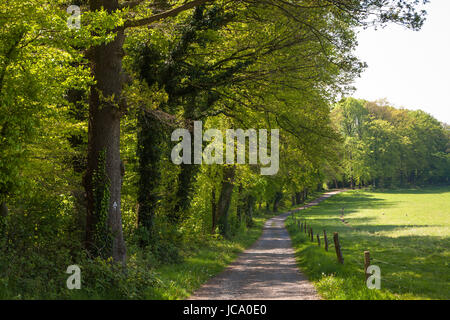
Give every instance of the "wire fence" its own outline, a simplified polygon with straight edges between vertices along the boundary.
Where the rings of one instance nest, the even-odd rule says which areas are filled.
[[[353,250],[347,250],[339,244],[339,239],[337,242],[337,248],[333,240],[328,239],[325,246],[325,238],[322,233],[322,239],[317,239],[317,241],[323,241],[318,243],[322,248],[322,242],[325,248],[331,249],[334,248],[338,256],[338,261],[340,261],[339,254],[341,255],[342,261],[341,263],[344,263],[344,259],[347,264],[356,265],[362,267],[367,276],[366,270],[368,266],[381,264],[389,266],[395,268],[406,270],[411,270],[411,266],[404,265],[396,263],[384,261],[377,258],[365,258],[360,260],[353,257],[356,252]],[[300,233],[305,233],[312,242],[316,240],[316,238],[310,234],[312,230],[310,225],[311,221],[292,214],[289,218],[288,222],[292,225],[300,229]],[[387,279],[384,275],[382,280],[392,285],[398,285],[398,279]],[[321,233],[316,233],[316,237],[321,237]],[[368,252],[367,257],[371,256],[370,255],[369,251],[365,251],[364,253]],[[334,236],[335,232],[328,235],[330,236]],[[321,229],[326,233],[328,232],[324,229]]]

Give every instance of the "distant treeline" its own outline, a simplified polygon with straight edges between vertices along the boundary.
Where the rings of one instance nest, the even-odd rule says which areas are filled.
[[[342,162],[340,167],[334,172],[333,183],[337,186],[366,186],[383,187],[448,183],[450,175],[450,126],[440,122],[430,115],[420,110],[415,111],[404,109],[397,109],[388,105],[384,102],[370,102],[347,97],[334,107],[331,114],[333,124],[338,132],[342,135],[343,143],[339,151]]]

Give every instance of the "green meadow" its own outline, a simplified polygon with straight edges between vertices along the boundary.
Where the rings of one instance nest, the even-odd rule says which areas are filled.
[[[312,208],[301,210],[287,220],[286,224],[291,235],[296,252],[299,267],[308,276],[324,299],[450,299],[450,187],[394,190],[380,191],[352,190],[337,195]],[[372,259],[371,264],[379,266],[381,270],[381,290],[371,290],[366,287],[364,271],[364,250],[369,250]],[[338,265],[333,240],[333,232],[338,232],[344,259],[344,265]],[[313,228],[315,242],[311,242],[307,235],[300,231],[294,219],[304,221]],[[329,251],[324,251],[323,236],[323,229],[328,233]],[[321,247],[317,243],[316,233],[320,233]]]

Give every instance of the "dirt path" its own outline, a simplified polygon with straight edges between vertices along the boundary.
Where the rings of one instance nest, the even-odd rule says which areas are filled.
[[[246,300],[259,299],[282,300],[303,300],[320,299],[314,287],[298,269],[296,263],[294,253],[289,235],[284,226],[285,219],[292,213],[317,204],[323,200],[341,191],[335,191],[328,193],[304,206],[270,219],[266,223],[261,237],[254,243],[252,247],[240,254],[236,261],[231,264],[224,272],[209,281],[190,297],[191,300],[204,300],[208,299],[227,300],[241,299]]]

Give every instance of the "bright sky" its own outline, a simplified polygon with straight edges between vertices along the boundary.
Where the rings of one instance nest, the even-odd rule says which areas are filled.
[[[421,109],[435,117],[440,121],[450,124],[450,17],[450,0],[433,0],[425,7],[428,13],[427,20],[421,30],[417,32],[395,25],[390,25],[384,29],[376,31],[372,29],[362,30],[358,36],[359,46],[356,52],[357,56],[368,64],[368,68],[354,84],[357,89],[353,96],[372,101],[385,98],[395,107],[404,107],[408,109]]]

